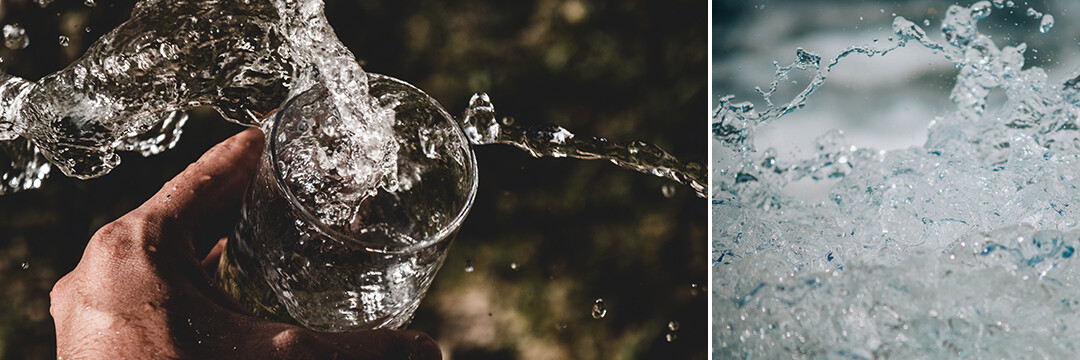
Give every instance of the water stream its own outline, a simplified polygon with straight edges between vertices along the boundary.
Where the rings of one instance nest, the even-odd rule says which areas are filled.
[[[95,42],[81,58],[62,70],[34,82],[4,74],[0,79],[0,155],[12,159],[9,166],[0,169],[0,194],[38,187],[54,165],[66,175],[86,179],[104,175],[121,162],[117,151],[137,151],[147,156],[170,148],[178,138],[187,117],[180,112],[198,106],[211,106],[228,120],[249,126],[256,124],[289,98],[317,85],[326,87],[340,116],[361,119],[345,136],[365,138],[359,145],[327,156],[363,160],[341,162],[340,174],[366,174],[363,179],[384,179],[362,187],[394,187],[391,177],[378,174],[394,174],[396,141],[392,141],[391,121],[367,94],[367,75],[335,35],[324,15],[322,1],[174,1],[146,0],[138,3],[130,19]],[[654,146],[641,142],[622,144],[599,138],[578,139],[556,126],[522,129],[497,123],[473,106],[462,120],[465,127],[483,120],[491,139],[474,138],[474,144],[511,143],[537,156],[566,156],[589,159],[606,159],[622,167],[677,180],[705,197],[704,168],[698,163],[683,163]]]

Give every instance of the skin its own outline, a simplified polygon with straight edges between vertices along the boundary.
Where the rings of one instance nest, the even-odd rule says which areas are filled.
[[[441,353],[431,338],[420,332],[383,330],[336,333],[323,333],[258,318],[242,308],[215,285],[209,275],[217,263],[226,240],[222,239],[200,262],[193,242],[219,238],[234,219],[247,185],[252,177],[263,146],[263,134],[256,129],[249,129],[217,145],[169,182],[154,196],[138,208],[100,229],[89,242],[77,267],[57,282],[51,293],[51,313],[55,321],[58,359],[441,359]]]

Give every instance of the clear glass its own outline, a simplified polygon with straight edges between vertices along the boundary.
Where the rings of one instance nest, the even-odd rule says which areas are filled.
[[[394,140],[389,146],[396,156],[396,177],[391,181],[379,178],[375,189],[351,189],[338,170],[325,171],[327,159],[311,156],[349,146],[341,141],[370,141],[366,136],[341,136],[339,126],[352,120],[337,117],[323,88],[314,88],[290,99],[264,128],[268,144],[243,204],[240,217],[219,264],[218,279],[224,290],[258,315],[323,331],[345,331],[355,329],[399,328],[408,323],[445,257],[447,249],[470,208],[476,192],[477,180],[475,157],[461,129],[441,105],[415,87],[394,78],[369,73],[370,93],[383,109],[392,112]],[[350,215],[328,221],[324,219],[343,211]],[[312,172],[307,168],[317,168],[325,173]],[[310,167],[303,160],[313,160]]]

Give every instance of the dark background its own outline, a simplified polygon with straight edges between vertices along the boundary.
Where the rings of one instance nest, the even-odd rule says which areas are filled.
[[[706,358],[706,202],[679,186],[671,199],[664,197],[660,187],[673,182],[620,169],[604,162],[561,159],[534,159],[508,146],[489,146],[476,148],[481,183],[475,204],[410,328],[430,333],[452,359]],[[649,140],[682,159],[704,163],[707,145],[706,4],[700,1],[578,0],[476,1],[341,1],[327,1],[327,15],[342,41],[352,50],[367,71],[395,76],[427,91],[453,114],[460,114],[473,92],[488,92],[499,114],[514,116],[519,124],[557,123],[580,136],[602,136],[622,141]],[[98,228],[133,209],[208,148],[241,129],[206,109],[195,110],[176,149],[148,158],[125,152],[122,164],[103,178],[85,181],[66,178],[56,170],[40,189],[0,197],[0,359],[42,359],[55,357],[55,342],[47,295],[55,280],[75,267],[87,240]],[[29,0],[3,1],[0,24],[19,23],[28,30],[30,47],[14,51],[0,47],[5,72],[33,80],[58,70],[77,57],[93,41],[128,17],[133,2],[100,0],[91,8],[78,1],[57,1],[44,8]],[[590,316],[595,299],[603,298],[608,311],[602,320]],[[63,34],[72,38],[69,47],[60,47],[57,40]],[[667,327],[672,320],[680,325],[674,332]]]

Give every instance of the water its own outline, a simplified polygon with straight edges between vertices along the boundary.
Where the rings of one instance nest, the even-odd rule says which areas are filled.
[[[5,75],[0,86],[0,140],[12,162],[3,175],[4,193],[37,187],[54,166],[70,176],[86,179],[104,175],[120,164],[119,150],[152,155],[175,146],[188,119],[186,109],[210,105],[232,122],[269,129],[267,120],[288,99],[320,98],[304,103],[300,119],[319,119],[319,124],[299,120],[290,127],[314,135],[267,139],[277,147],[295,149],[270,164],[281,172],[281,186],[295,198],[277,195],[257,179],[241,222],[222,261],[222,285],[239,300],[267,317],[324,330],[402,326],[419,302],[442,258],[449,241],[423,251],[396,253],[384,250],[395,246],[409,246],[451,236],[446,230],[461,222],[452,210],[464,208],[458,188],[427,180],[433,171],[414,159],[400,159],[400,151],[421,150],[423,160],[460,164],[469,163],[445,148],[454,145],[460,129],[397,129],[418,124],[418,118],[399,118],[393,108],[417,106],[393,94],[383,97],[370,94],[372,78],[337,39],[325,18],[321,1],[218,2],[145,0],[137,4],[130,19],[95,42],[82,57],[64,69],[34,82]],[[515,144],[536,156],[567,156],[590,159],[608,159],[618,165],[684,182],[704,197],[704,169],[699,163],[685,164],[652,145],[641,142],[619,144],[600,138],[580,138],[557,126],[518,128],[507,121],[486,128],[493,133],[489,143]],[[487,111],[471,105],[462,120],[466,124],[495,119],[489,101]],[[379,253],[354,257],[352,246]],[[322,237],[354,239],[358,244],[333,242]],[[429,108],[419,108],[434,119],[443,114]],[[459,174],[447,174],[446,182],[467,178]],[[306,217],[286,208],[297,204]],[[312,268],[331,269],[331,274],[319,274]],[[25,47],[25,32],[15,34]]]
[[[366,124],[365,119],[348,118],[335,111],[326,88],[316,87],[291,99],[264,128],[271,142],[241,211],[241,216],[219,266],[219,280],[228,293],[265,317],[304,325],[309,328],[326,331],[401,327],[408,322],[445,258],[446,250],[469,208],[476,188],[475,162],[470,149],[456,122],[433,100],[409,84],[370,73],[370,91],[382,111],[376,115],[394,120],[396,176],[386,176],[374,170],[356,167],[381,163],[387,155],[375,152],[355,152],[351,142],[371,141],[362,134],[351,132],[351,127]]]
[[[251,124],[278,106],[287,96],[288,90],[302,90],[298,78],[317,69],[305,60],[293,57],[280,29],[285,26],[276,8],[269,3],[246,4],[176,1],[143,1],[138,4],[129,20],[104,36],[86,50],[85,54],[66,68],[34,82],[5,75],[4,88],[18,83],[19,88],[3,92],[4,112],[0,120],[0,140],[27,139],[56,167],[69,176],[89,178],[106,174],[121,161],[115,151],[133,148],[160,150],[153,142],[159,139],[167,144],[174,136],[168,135],[179,128],[160,125],[167,119],[175,117],[174,112],[201,105],[211,105],[232,121]]]
[[[286,99],[317,85],[326,87],[339,113],[370,121],[361,133],[370,140],[356,143],[355,153],[383,154],[381,162],[352,170],[376,170],[371,177],[394,173],[393,144],[389,122],[381,121],[367,93],[367,77],[347,48],[337,40],[322,11],[323,3],[317,0],[298,2],[280,0],[234,3],[145,0],[138,3],[130,19],[98,40],[81,58],[64,69],[35,82],[12,77],[4,78],[7,83],[20,85],[20,91],[3,92],[4,114],[0,118],[0,142],[26,138],[41,154],[66,175],[85,179],[105,175],[122,161],[116,151],[137,150],[146,155],[169,149],[179,135],[182,123],[169,122],[176,112],[198,106],[213,106],[229,121],[254,126]],[[483,126],[486,138],[471,138],[475,144],[502,143],[515,145],[534,155],[608,160],[620,166],[669,178],[691,186],[700,196],[705,197],[704,168],[698,163],[683,163],[656,147],[640,142],[621,144],[601,138],[578,138],[554,124],[526,129],[495,123],[493,109],[485,96],[478,95],[462,119],[464,127]],[[28,40],[23,29],[10,26],[5,29],[5,43],[11,48],[24,47]],[[5,183],[1,193],[23,190]],[[15,159],[31,158],[27,154],[10,156]],[[26,177],[12,171],[7,177]],[[12,168],[29,169],[28,165],[19,164]]]
[[[698,163],[681,161],[654,145],[641,141],[622,143],[599,137],[582,138],[555,124],[547,124],[523,128],[513,125],[513,120],[498,121],[495,113],[494,106],[487,94],[479,93],[473,96],[461,119],[462,126],[472,145],[507,144],[520,148],[534,157],[567,157],[583,159],[597,159],[606,160],[620,167],[674,180],[688,187],[702,198],[707,196],[706,178],[704,167]]]
[[[600,319],[604,318],[607,314],[607,310],[604,303],[604,299],[596,299],[592,308],[591,315],[594,319]]]
[[[9,24],[3,26],[4,44],[7,48],[14,50],[22,49],[29,45],[29,39],[25,29],[17,24]]]
[[[944,43],[931,39],[922,28],[901,16],[892,20],[893,43],[881,48],[851,46],[830,60],[800,48],[792,65],[778,66],[771,88],[760,91],[764,108],[726,96],[714,115],[713,219],[714,337],[712,346],[717,357],[806,358],[843,357],[865,358],[1038,357],[1061,358],[1075,352],[1075,308],[1080,302],[1075,250],[1080,244],[1080,125],[1080,91],[1073,77],[1053,81],[1038,67],[1024,68],[1026,44],[1000,46],[977,27],[980,20],[996,14],[984,1],[968,7],[949,6],[940,27]],[[845,56],[862,54],[876,58],[913,43],[951,62],[959,71],[950,96],[952,109],[926,120],[930,125],[923,145],[890,150],[851,145],[842,132],[822,130],[810,155],[787,160],[775,149],[757,147],[759,132],[773,122],[806,106]],[[776,88],[797,71],[810,71],[811,80],[786,103],[775,102]],[[784,190],[797,185],[813,184],[825,189],[821,199],[806,199]],[[1006,98],[999,106],[990,100],[998,91]],[[996,9],[1016,6],[994,2]]]
[[[641,354],[658,347],[704,356],[704,317],[699,316],[693,321],[680,319],[684,327],[675,346],[655,343],[664,336],[662,325],[672,318],[683,316],[680,309],[703,311],[705,302],[703,295],[689,296],[693,291],[690,282],[703,282],[704,251],[685,251],[701,258],[691,261],[682,261],[679,269],[670,268],[645,286],[654,290],[648,297],[620,294],[615,291],[595,291],[601,288],[624,289],[610,280],[623,269],[645,269],[632,263],[649,263],[650,259],[667,255],[646,251],[630,264],[625,260],[637,255],[638,243],[686,245],[704,244],[704,230],[704,206],[681,207],[686,201],[695,202],[689,191],[673,181],[666,181],[621,170],[600,161],[552,160],[532,160],[520,157],[523,153],[508,146],[488,146],[482,150],[485,171],[481,196],[487,196],[492,201],[481,205],[501,216],[497,222],[487,221],[491,212],[477,213],[453,246],[459,247],[450,253],[449,269],[444,269],[429,295],[422,303],[423,309],[411,327],[433,334],[447,352],[466,353],[465,345],[446,345],[463,342],[452,338],[452,334],[466,334],[477,327],[490,328],[486,324],[445,327],[433,323],[447,315],[461,314],[464,308],[457,304],[469,305],[476,298],[464,299],[470,302],[452,301],[461,298],[455,289],[465,287],[476,293],[496,294],[496,305],[476,316],[498,321],[496,345],[479,345],[491,350],[505,352],[518,350],[499,350],[501,346],[528,351],[531,338],[544,338],[554,331],[554,321],[569,323],[560,340],[544,347],[557,353],[568,353],[570,357],[590,358],[624,352],[611,346],[624,338],[636,345],[630,352]],[[506,37],[507,31],[515,33],[530,28],[529,5],[505,5],[501,2],[491,2],[494,10],[486,10],[480,18],[465,2],[441,11],[442,6],[421,2],[413,4],[433,11],[422,10],[414,13],[371,11],[377,9],[402,9],[400,5],[357,5],[351,2],[327,2],[327,15],[341,38],[359,58],[367,58],[369,65],[363,69],[371,72],[377,67],[418,84],[429,84],[452,103],[451,114],[460,116],[472,91],[484,90],[487,83],[501,113],[519,115],[519,124],[567,118],[564,114],[589,119],[607,119],[581,121],[555,120],[574,133],[581,135],[598,135],[599,131],[609,138],[627,140],[668,138],[668,136],[641,134],[641,127],[656,127],[657,133],[676,128],[665,120],[659,124],[652,120],[666,117],[645,115],[649,112],[662,114],[665,110],[648,110],[657,108],[646,104],[679,104],[677,96],[664,96],[675,93],[687,94],[688,90],[702,89],[689,94],[704,95],[701,75],[704,71],[704,34],[700,31],[706,15],[692,10],[680,12],[693,17],[699,26],[680,26],[688,36],[674,36],[660,44],[653,42],[647,50],[607,58],[616,58],[614,66],[604,62],[587,67],[568,63],[578,69],[544,77],[548,84],[568,86],[570,90],[581,89],[575,84],[592,81],[586,75],[593,73],[606,73],[624,80],[594,82],[601,93],[625,94],[600,98],[624,98],[626,107],[619,107],[614,100],[584,107],[592,111],[583,113],[573,110],[563,110],[566,102],[582,103],[587,97],[550,97],[537,93],[537,86],[512,86],[529,82],[521,76],[494,78],[493,82],[480,82],[475,89],[469,89],[466,80],[475,73],[512,74],[506,70],[522,64],[514,58],[530,53],[514,49],[521,45],[517,37]],[[138,154],[118,152],[124,163],[103,179],[83,182],[65,178],[54,168],[52,174],[55,178],[43,182],[47,189],[6,197],[7,205],[27,203],[28,206],[9,207],[19,219],[56,219],[57,215],[37,216],[38,213],[53,214],[55,209],[68,209],[60,212],[60,222],[69,223],[67,215],[80,216],[73,224],[97,224],[103,219],[121,215],[125,209],[109,205],[112,201],[101,201],[101,196],[121,202],[133,206],[145,200],[123,185],[126,178],[144,194],[153,193],[171,171],[178,171],[217,139],[226,137],[223,133],[237,128],[207,115],[208,106],[191,112],[191,117],[183,128],[185,138],[173,151],[183,152],[143,159]],[[386,64],[387,53],[360,50],[368,43],[409,44],[412,37],[400,32],[359,31],[342,27],[352,19],[361,19],[350,23],[366,23],[362,28],[406,24],[406,19],[420,17],[432,24],[440,36],[428,47],[411,50],[412,59],[456,59],[450,55],[457,48],[465,50],[498,47],[497,56],[482,63],[482,67],[472,67],[476,62],[463,57],[453,60],[459,69],[473,69],[468,71],[459,71],[425,61],[411,63],[400,69],[407,61],[396,61]],[[610,49],[598,49],[600,54],[616,54],[628,43],[616,31],[627,33],[631,40],[642,30],[671,28],[658,22],[616,21],[620,18],[649,19],[649,12],[642,9],[643,5],[657,7],[653,2],[640,2],[636,7],[620,6],[618,12],[591,7],[585,22],[570,29],[557,23],[546,27],[558,32],[547,31],[546,39],[559,34],[559,39],[566,39],[583,45],[596,35],[583,36],[582,31],[600,35],[611,34]],[[28,50],[47,48],[63,52],[69,50],[80,52],[97,36],[115,27],[120,21],[100,21],[99,13],[104,12],[111,16],[125,18],[131,14],[130,8],[121,10],[125,3],[116,3],[116,11],[110,11],[109,4],[99,1],[89,23],[95,30],[90,37],[80,35],[86,23],[78,23],[71,31],[70,49],[59,49],[53,41],[57,38],[47,31],[41,32],[27,27],[34,43],[5,62],[14,70]],[[685,60],[672,60],[648,64],[648,73],[662,72],[666,69],[689,68],[694,71],[682,70],[682,79],[675,91],[659,89],[667,86],[651,86],[647,89],[630,91],[631,86],[619,86],[629,81],[637,82],[643,73],[633,73],[635,62],[645,60],[645,53],[663,53],[665,44],[693,44],[677,48],[697,59],[688,64]],[[533,302],[517,301],[528,297],[529,293],[518,294],[504,289],[528,289],[557,295],[559,287],[568,282],[583,283],[579,288],[594,289],[584,294],[569,294],[555,297],[551,308],[566,309],[561,315],[538,310]],[[22,331],[27,326],[16,326],[15,334],[40,334],[28,340],[26,336],[13,337],[9,343],[35,344],[45,349],[41,356],[14,356],[18,358],[35,358],[47,356],[51,324],[47,317],[49,282],[42,280],[44,292],[38,291],[38,303],[43,295],[46,318],[41,324],[42,331]],[[629,300],[650,307],[647,311],[616,312],[619,322],[592,320],[588,309],[600,292],[611,306],[627,307]],[[575,212],[564,208],[563,202],[552,203],[552,209],[562,227],[536,225],[534,207],[543,212],[545,204],[535,205],[540,199],[573,199],[580,209]],[[11,232],[39,245],[54,243],[54,238],[83,239],[89,236],[83,226],[75,226],[69,235],[57,236],[60,230],[52,231],[53,235],[37,235],[43,233],[28,227],[22,233],[17,226]],[[495,20],[522,30],[516,30],[500,25],[495,33],[471,28],[461,32],[438,24],[459,24],[461,19]],[[612,261],[596,263],[588,259],[597,254],[611,254],[602,246],[609,238],[628,245],[617,248],[628,256],[617,256],[624,261]],[[558,250],[565,237],[551,232],[556,230],[561,233],[594,234],[588,241],[571,244],[575,251],[568,252]],[[597,196],[615,200],[617,209],[627,209],[622,203],[646,204],[642,211],[608,211],[611,202],[595,201]],[[551,107],[540,105],[537,111],[510,111],[521,99],[545,99],[541,101],[525,101],[536,105],[551,101]],[[537,243],[537,250],[548,248],[543,257],[524,256],[513,247]],[[535,329],[520,337],[513,330],[521,328],[519,320],[507,325],[502,321],[509,316],[527,321],[525,327]],[[571,271],[556,275],[554,280],[548,278],[549,268],[558,263],[568,264]],[[497,245],[496,253],[515,253],[508,259],[472,249],[488,246],[483,244]],[[661,196],[663,183],[671,184],[678,189],[677,196],[669,201]],[[694,96],[691,106],[674,106],[669,110],[681,113],[688,108],[696,109],[706,98]],[[655,142],[666,150],[677,150],[685,145],[704,150],[691,143]],[[339,15],[345,23],[337,25],[332,7],[347,7],[353,15]],[[474,273],[464,273],[459,270],[467,257],[474,259]],[[541,55],[529,64],[538,65],[537,71],[550,72]],[[60,270],[74,266],[78,254],[76,258],[54,266]],[[34,262],[35,273],[55,267]],[[71,3],[55,4],[79,10],[81,0]],[[653,227],[657,222],[677,221],[680,225]],[[90,207],[106,207],[104,214],[93,215]],[[509,266],[512,259],[520,263],[520,271],[511,271]],[[518,316],[517,314],[551,314],[539,318]],[[622,330],[634,327],[646,329],[646,333]],[[8,347],[22,352],[32,345]],[[515,15],[511,19],[497,14],[512,11]],[[604,191],[582,190],[582,185],[591,188],[598,186]],[[458,33],[466,35],[448,37],[445,46],[439,39]],[[638,98],[648,94],[658,95],[647,101]],[[694,122],[695,115],[678,117],[687,121]],[[703,134],[691,124],[693,137]],[[67,203],[71,206],[48,206],[54,202]],[[50,226],[46,221],[44,229],[73,228]],[[621,75],[627,72],[638,74],[638,78]],[[630,225],[624,226],[611,218],[623,220]],[[46,10],[46,19],[52,18],[53,12]],[[115,184],[107,190],[102,188],[103,184]],[[588,50],[577,45],[578,50],[570,54]],[[395,54],[390,59],[399,58],[399,52],[389,52]],[[635,131],[636,135],[617,135]],[[460,48],[458,44],[469,45],[468,49]],[[526,185],[522,182],[535,183],[541,186]],[[62,273],[53,272],[53,280]],[[347,35],[353,39],[353,44],[346,40]],[[635,200],[633,194],[638,194],[641,199]],[[37,68],[50,66],[39,63]],[[591,274],[597,276],[579,276],[579,274]],[[687,66],[673,67],[674,63]],[[590,178],[597,181],[581,182]],[[571,341],[584,338],[589,341]],[[456,275],[466,282],[457,281]],[[522,49],[542,48],[531,46]],[[701,286],[699,293],[706,293]],[[610,28],[604,24],[616,24]],[[596,214],[608,214],[598,218]],[[650,341],[639,341],[643,337]]]

